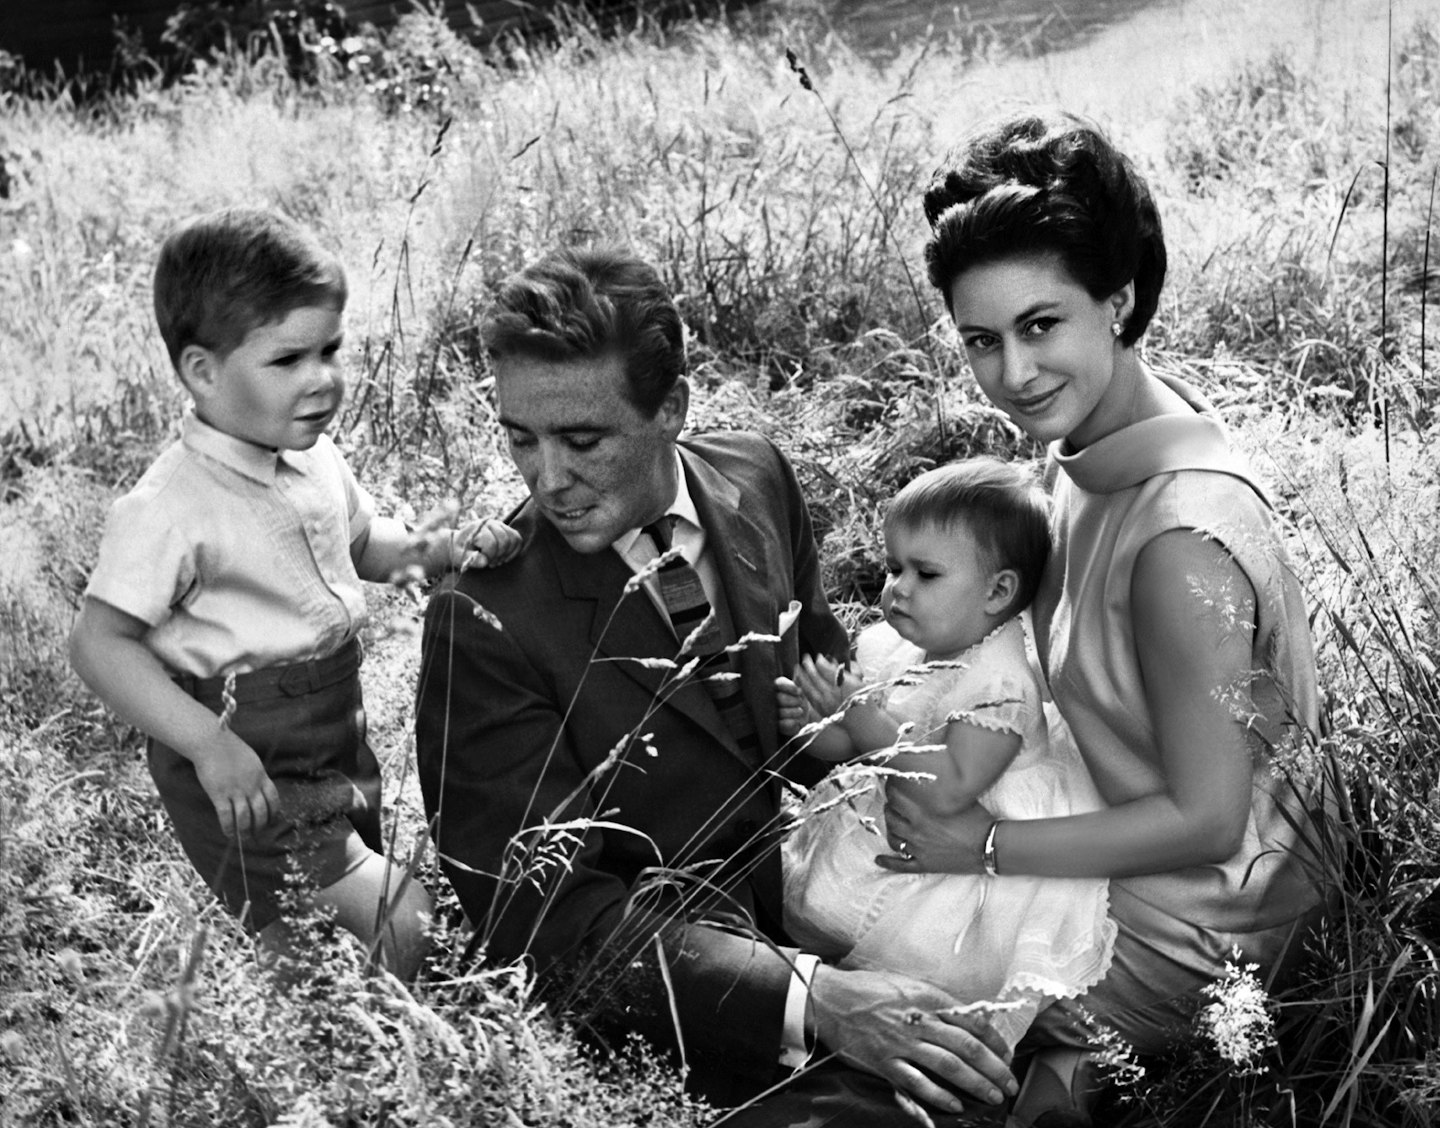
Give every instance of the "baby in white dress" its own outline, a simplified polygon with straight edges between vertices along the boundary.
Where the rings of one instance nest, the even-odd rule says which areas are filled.
[[[1013,1049],[1039,1009],[1055,998],[1078,995],[1105,975],[1115,939],[1105,880],[1006,876],[988,847],[985,874],[893,873],[875,864],[891,843],[904,856],[904,843],[886,836],[885,789],[904,788],[931,817],[942,819],[979,802],[997,820],[1071,815],[1097,809],[1102,803],[1062,721],[1050,710],[1025,644],[1024,612],[1037,588],[1050,546],[1046,497],[1022,469],[991,459],[975,459],[923,473],[893,498],[885,523],[888,577],[882,598],[885,621],[863,631],[856,645],[860,676],[824,658],[805,658],[790,679],[778,679],[782,731],[807,742],[807,752],[830,761],[847,761],[811,792],[783,849],[786,927],[800,946],[844,966],[889,969],[933,982],[966,1002],[999,1004],[990,1019]]]

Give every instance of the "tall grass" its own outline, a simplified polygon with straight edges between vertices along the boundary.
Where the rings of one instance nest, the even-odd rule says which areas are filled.
[[[916,191],[954,123],[991,105],[971,82],[942,104],[934,94],[959,64],[941,48],[871,68],[801,26],[702,23],[604,36],[578,22],[550,45],[512,43],[482,55],[421,12],[299,82],[270,54],[221,54],[170,87],[152,82],[81,107],[63,91],[0,98],[0,149],[11,184],[0,215],[0,1124],[699,1123],[672,1072],[645,1056],[602,1061],[535,1006],[517,972],[468,966],[453,902],[442,896],[441,954],[413,990],[364,973],[356,953],[334,942],[312,990],[282,996],[267,986],[245,937],[217,910],[175,847],[140,764],[138,737],[111,720],[68,673],[62,647],[108,505],[173,433],[183,399],[150,324],[149,277],[160,235],[179,218],[225,202],[268,202],[311,224],[345,259],[353,296],[347,317],[352,393],[336,437],[381,503],[425,510],[449,497],[496,512],[523,492],[501,448],[474,319],[498,278],[559,241],[620,239],[658,263],[680,300],[692,341],[695,426],[745,426],[770,434],[793,456],[818,520],[827,585],[849,621],[862,619],[882,577],[878,515],[882,502],[919,469],[967,452],[1039,453],[973,391],[935,301],[910,289],[921,227]],[[1436,382],[1419,335],[1440,121],[1435,24],[1398,30],[1387,190],[1377,163],[1386,149],[1385,116],[1357,90],[1325,87],[1294,54],[1263,55],[1191,89],[1168,113],[1162,150],[1146,156],[1175,250],[1173,275],[1148,353],[1212,393],[1277,489],[1315,615],[1326,694],[1324,749],[1334,755],[1349,813],[1335,875],[1342,893],[1297,985],[1272,999],[1279,1037],[1241,1087],[1204,1036],[1112,1105],[1112,1124],[1423,1125],[1440,1105],[1440,900],[1436,586]],[[377,589],[364,686],[400,843],[424,831],[409,764],[415,603]],[[1370,424],[1380,396],[1391,396],[1394,434],[1388,459]],[[784,61],[788,45],[814,81],[806,91]],[[421,871],[444,893],[430,856]]]

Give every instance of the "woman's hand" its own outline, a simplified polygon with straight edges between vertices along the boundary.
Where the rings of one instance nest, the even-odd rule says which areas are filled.
[[[882,868],[899,873],[941,873],[978,874],[984,872],[983,859],[984,839],[995,818],[985,807],[975,804],[958,813],[940,819],[923,810],[914,800],[895,787],[887,790],[886,823],[889,843],[895,854],[877,856],[876,861]]]

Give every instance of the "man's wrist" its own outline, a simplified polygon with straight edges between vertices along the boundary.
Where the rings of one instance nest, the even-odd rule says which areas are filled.
[[[808,1063],[814,1047],[813,1019],[811,1015],[810,986],[819,958],[813,954],[797,953],[794,959],[783,1018],[779,1064],[784,1068],[799,1069]]]
[[[998,876],[997,836],[998,829],[1003,820],[997,819],[991,822],[983,842],[982,851],[982,865],[985,873],[992,878]]]

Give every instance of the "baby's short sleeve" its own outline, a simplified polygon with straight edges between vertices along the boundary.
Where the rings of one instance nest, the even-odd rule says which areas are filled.
[[[1012,732],[1024,736],[1034,725],[1042,707],[1039,687],[1025,654],[1024,632],[1018,619],[1012,619],[956,659],[926,663],[924,651],[900,637],[889,624],[881,623],[866,629],[857,641],[856,656],[869,682],[891,683],[883,690],[883,704],[899,719],[916,724],[923,733],[933,733],[954,720],[993,730]]]
[[[197,582],[197,566],[194,546],[175,524],[166,509],[144,494],[131,493],[117,500],[111,508],[99,546],[97,562],[86,587],[85,596],[102,601],[154,627],[166,620]]]
[[[936,699],[937,721],[959,721],[995,731],[1012,732],[1023,736],[1034,723],[1042,708],[1039,689],[1026,659],[1017,621],[1013,620],[965,655],[963,668],[938,673],[936,677],[944,679],[944,688]]]
[[[1025,686],[1016,677],[983,677],[961,678],[959,684],[939,701],[940,718],[947,723],[959,721],[994,731],[1004,731],[1024,736],[1040,703],[1025,693]]]

